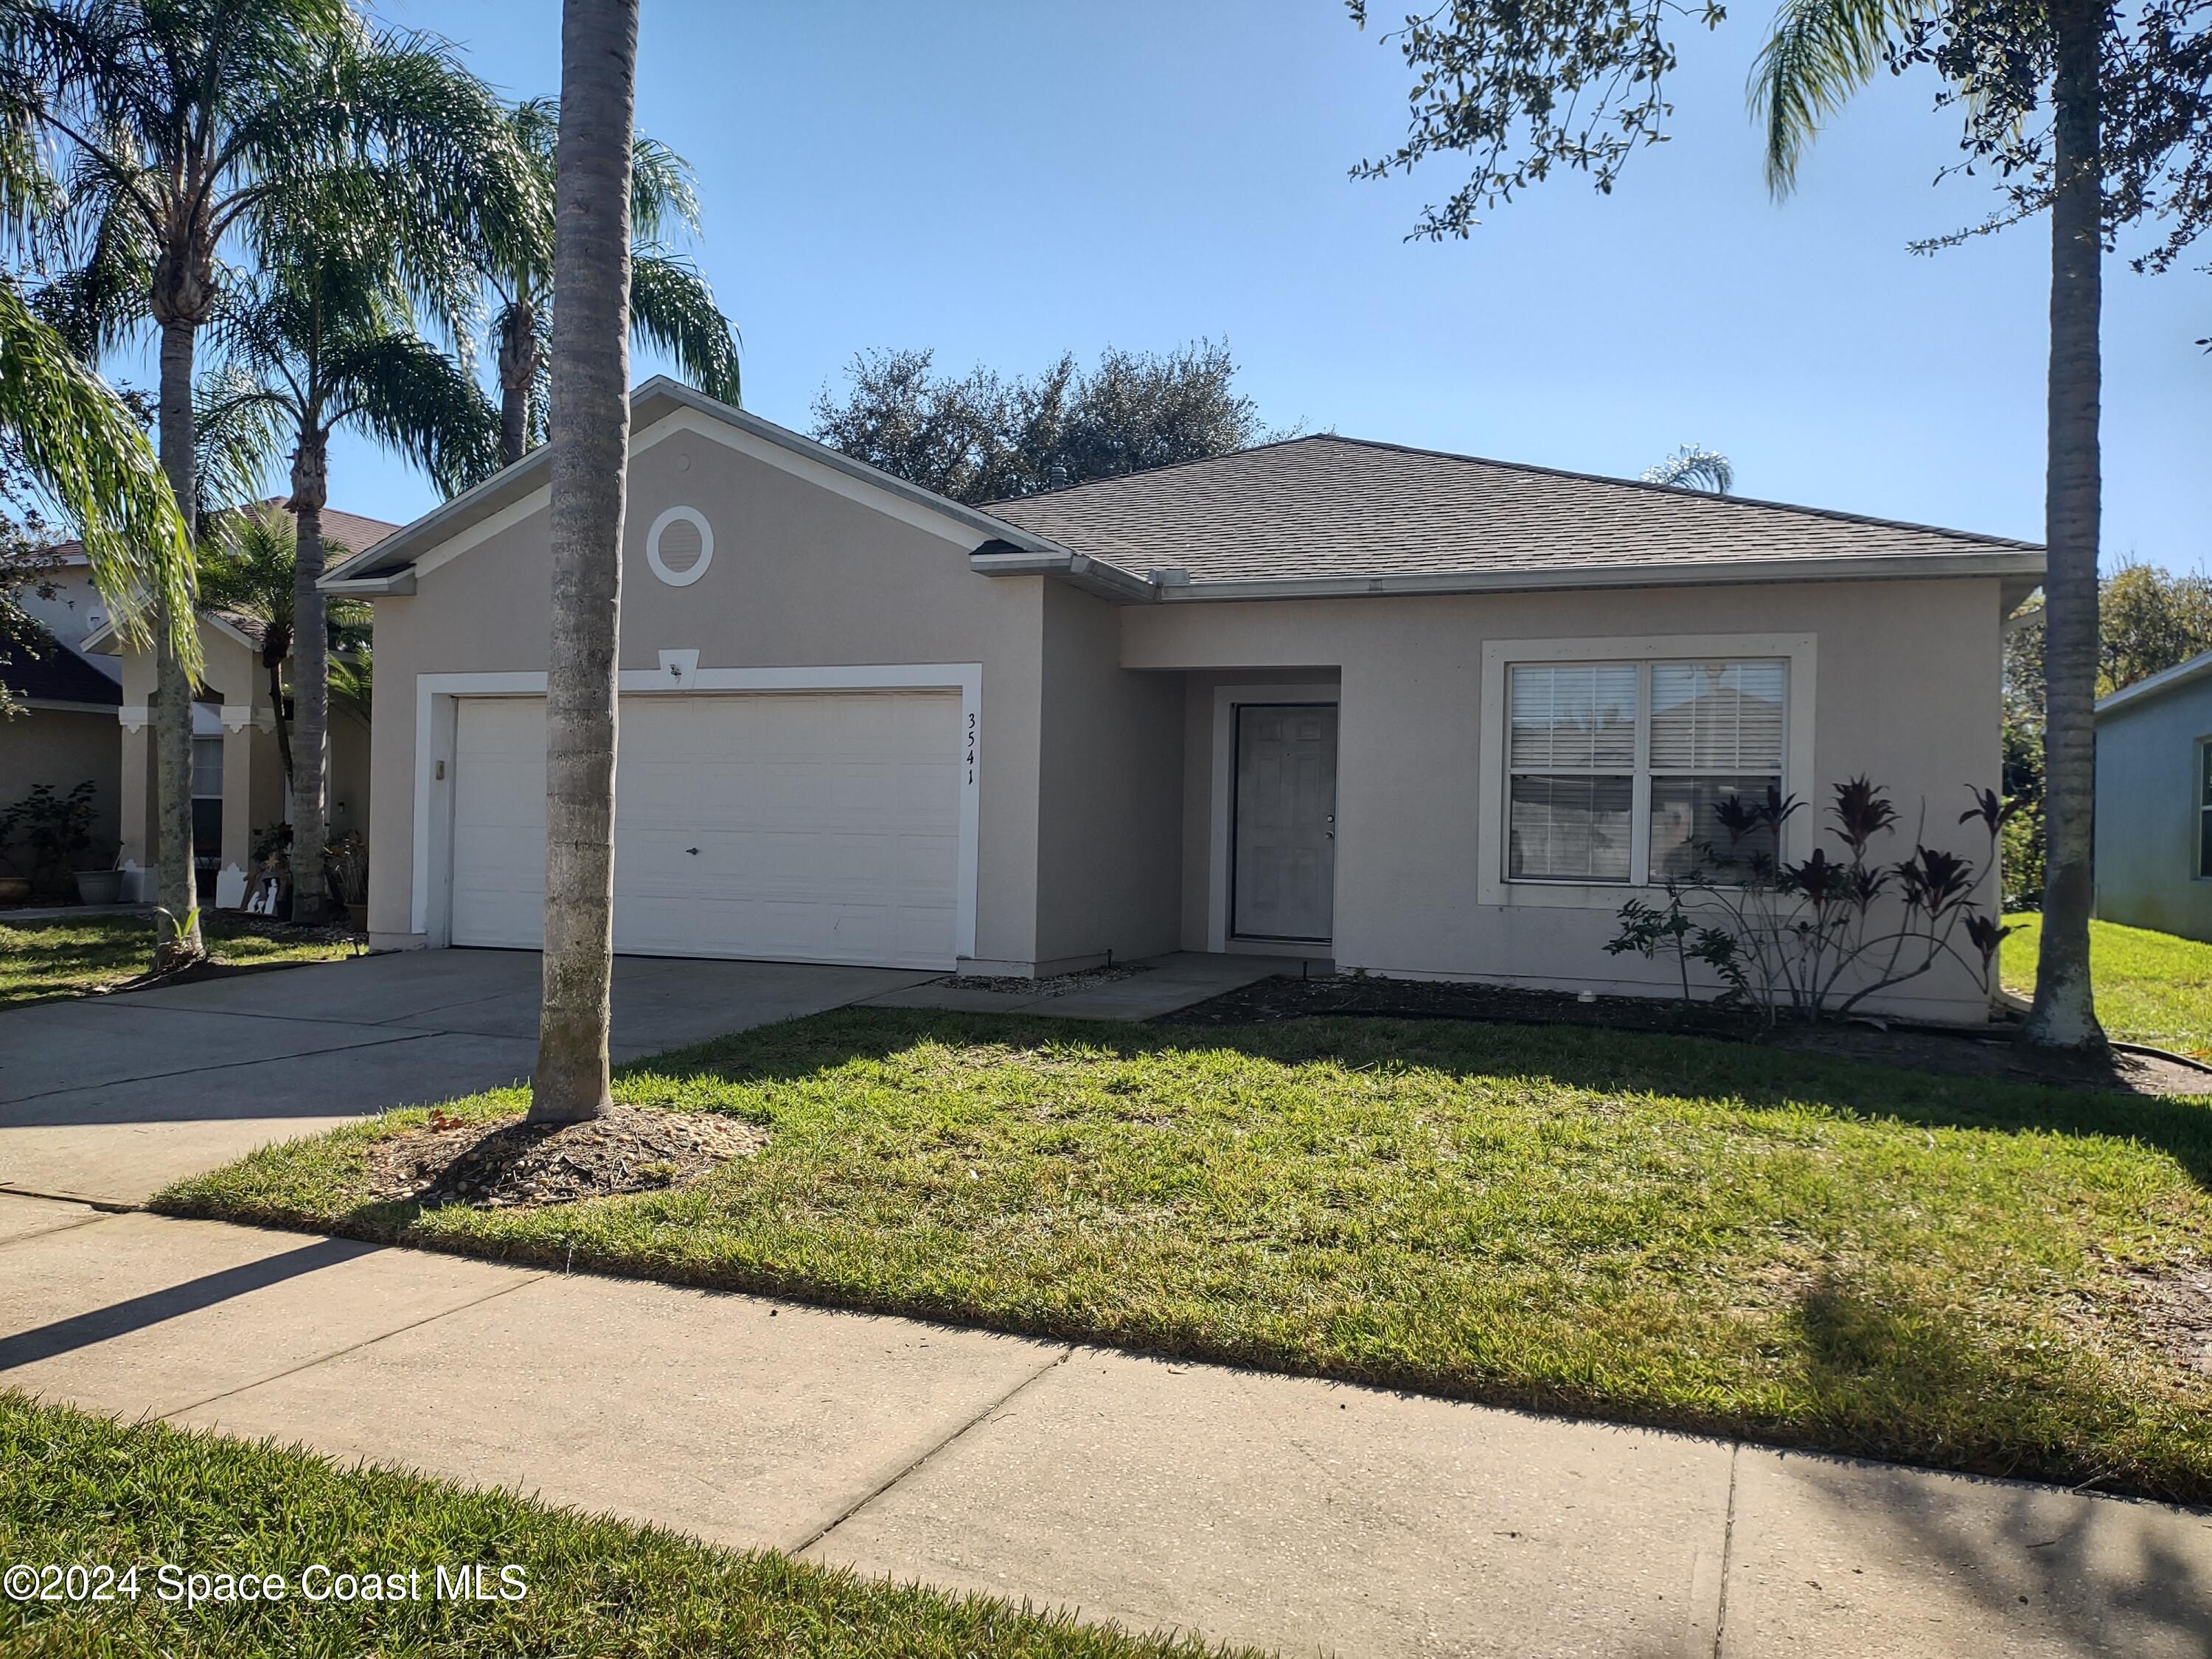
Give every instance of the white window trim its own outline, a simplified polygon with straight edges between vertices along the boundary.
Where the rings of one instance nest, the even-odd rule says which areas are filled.
[[[979,811],[981,667],[980,663],[695,669],[687,679],[672,680],[663,669],[623,670],[617,674],[617,696],[730,692],[901,690],[957,690],[962,696],[961,786],[955,951],[961,959],[975,956]],[[543,696],[548,680],[544,672],[417,674],[410,927],[433,947],[450,945],[454,757],[458,700],[465,696]]]
[[[1210,790],[1207,930],[1209,951],[1215,954],[1245,953],[1327,957],[1334,945],[1304,945],[1277,939],[1246,939],[1231,936],[1228,930],[1231,901],[1229,881],[1231,857],[1235,709],[1241,705],[1324,705],[1340,708],[1340,684],[1332,681],[1286,684],[1257,683],[1217,685],[1214,691]],[[1340,839],[1337,869],[1342,867]],[[1340,836],[1343,814],[1338,811]]]
[[[1509,880],[1504,874],[1510,791],[1507,767],[1507,671],[1511,665],[1581,662],[1646,663],[1674,659],[1784,659],[1789,663],[1784,787],[1807,803],[1784,826],[1782,855],[1793,861],[1809,855],[1815,834],[1814,706],[1816,635],[1733,634],[1484,641],[1482,647],[1480,702],[1480,802],[1476,838],[1477,899],[1481,905],[1616,910],[1627,898],[1660,892],[1659,884]],[[1649,808],[1640,781],[1638,802]],[[1639,752],[1644,740],[1639,720]]]
[[[2192,747],[2191,757],[2194,768],[2190,781],[2190,792],[2194,812],[2190,825],[2192,839],[2189,854],[2193,880],[2212,883],[2212,872],[2202,865],[2205,818],[2212,814],[2212,803],[2203,799],[2205,769],[2212,761],[2208,759],[2208,753],[2212,753],[2212,734],[2200,738]]]

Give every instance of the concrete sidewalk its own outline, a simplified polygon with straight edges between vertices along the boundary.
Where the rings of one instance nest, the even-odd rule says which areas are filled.
[[[663,1522],[733,1546],[770,1545],[830,1562],[1302,1654],[1619,1656],[2205,1656],[2212,1646],[2212,1516],[2154,1505],[1477,1407],[1436,1400],[633,1282],[533,1273],[456,1258],[0,1195],[0,1383],[105,1410],[277,1438]]]

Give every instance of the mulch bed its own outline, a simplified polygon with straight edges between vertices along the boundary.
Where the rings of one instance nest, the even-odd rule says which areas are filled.
[[[368,1149],[370,1195],[374,1202],[413,1201],[429,1208],[459,1203],[492,1208],[532,1207],[687,1186],[732,1158],[751,1155],[767,1142],[764,1129],[727,1114],[617,1107],[606,1116],[573,1125],[531,1125],[518,1117],[467,1121],[434,1109],[425,1125],[375,1142]]]
[[[1340,975],[1313,979],[1268,978],[1168,1015],[1158,1023],[1206,1026],[1252,1024],[1312,1017],[1449,1018],[1523,1024],[1565,1024],[1708,1036],[1750,1042],[1953,1074],[2156,1095],[2212,1094],[2212,1068],[2148,1051],[2120,1048],[2094,1058],[2075,1058],[2023,1048],[2003,1025],[1972,1030],[1858,1024],[1766,1028],[1753,1016],[1710,1003],[1688,1006],[1661,997],[1581,996],[1570,992],[1466,983]]]

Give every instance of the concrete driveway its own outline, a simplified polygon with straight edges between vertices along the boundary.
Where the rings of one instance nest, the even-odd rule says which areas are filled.
[[[0,1189],[133,1204],[179,1178],[218,1166],[271,1141],[317,1133],[349,1118],[396,1106],[440,1102],[525,1078],[534,1061],[541,969],[533,952],[453,950],[398,953],[240,975],[151,991],[0,1011]],[[932,974],[843,967],[625,957],[616,961],[612,1053],[618,1062],[746,1027],[815,1012],[922,983]]]

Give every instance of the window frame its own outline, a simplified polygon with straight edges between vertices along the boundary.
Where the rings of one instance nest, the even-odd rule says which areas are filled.
[[[1762,660],[1786,662],[1783,788],[1803,793],[1803,781],[1814,775],[1813,745],[1817,657],[1815,635],[1737,634],[1485,641],[1483,645],[1480,719],[1482,787],[1477,838],[1478,902],[1487,905],[1615,909],[1629,897],[1657,893],[1664,884],[1650,878],[1650,667],[1663,661]],[[1578,662],[1634,664],[1638,668],[1638,732],[1632,798],[1631,875],[1627,881],[1508,876],[1510,806],[1510,670],[1519,665],[1555,665]],[[1791,861],[1809,855],[1813,814],[1801,811],[1784,824],[1780,855]]]
[[[2192,747],[2193,769],[2190,781],[2195,811],[2191,826],[2194,833],[2192,851],[2195,867],[2192,880],[2212,882],[2212,734],[2199,738]]]

